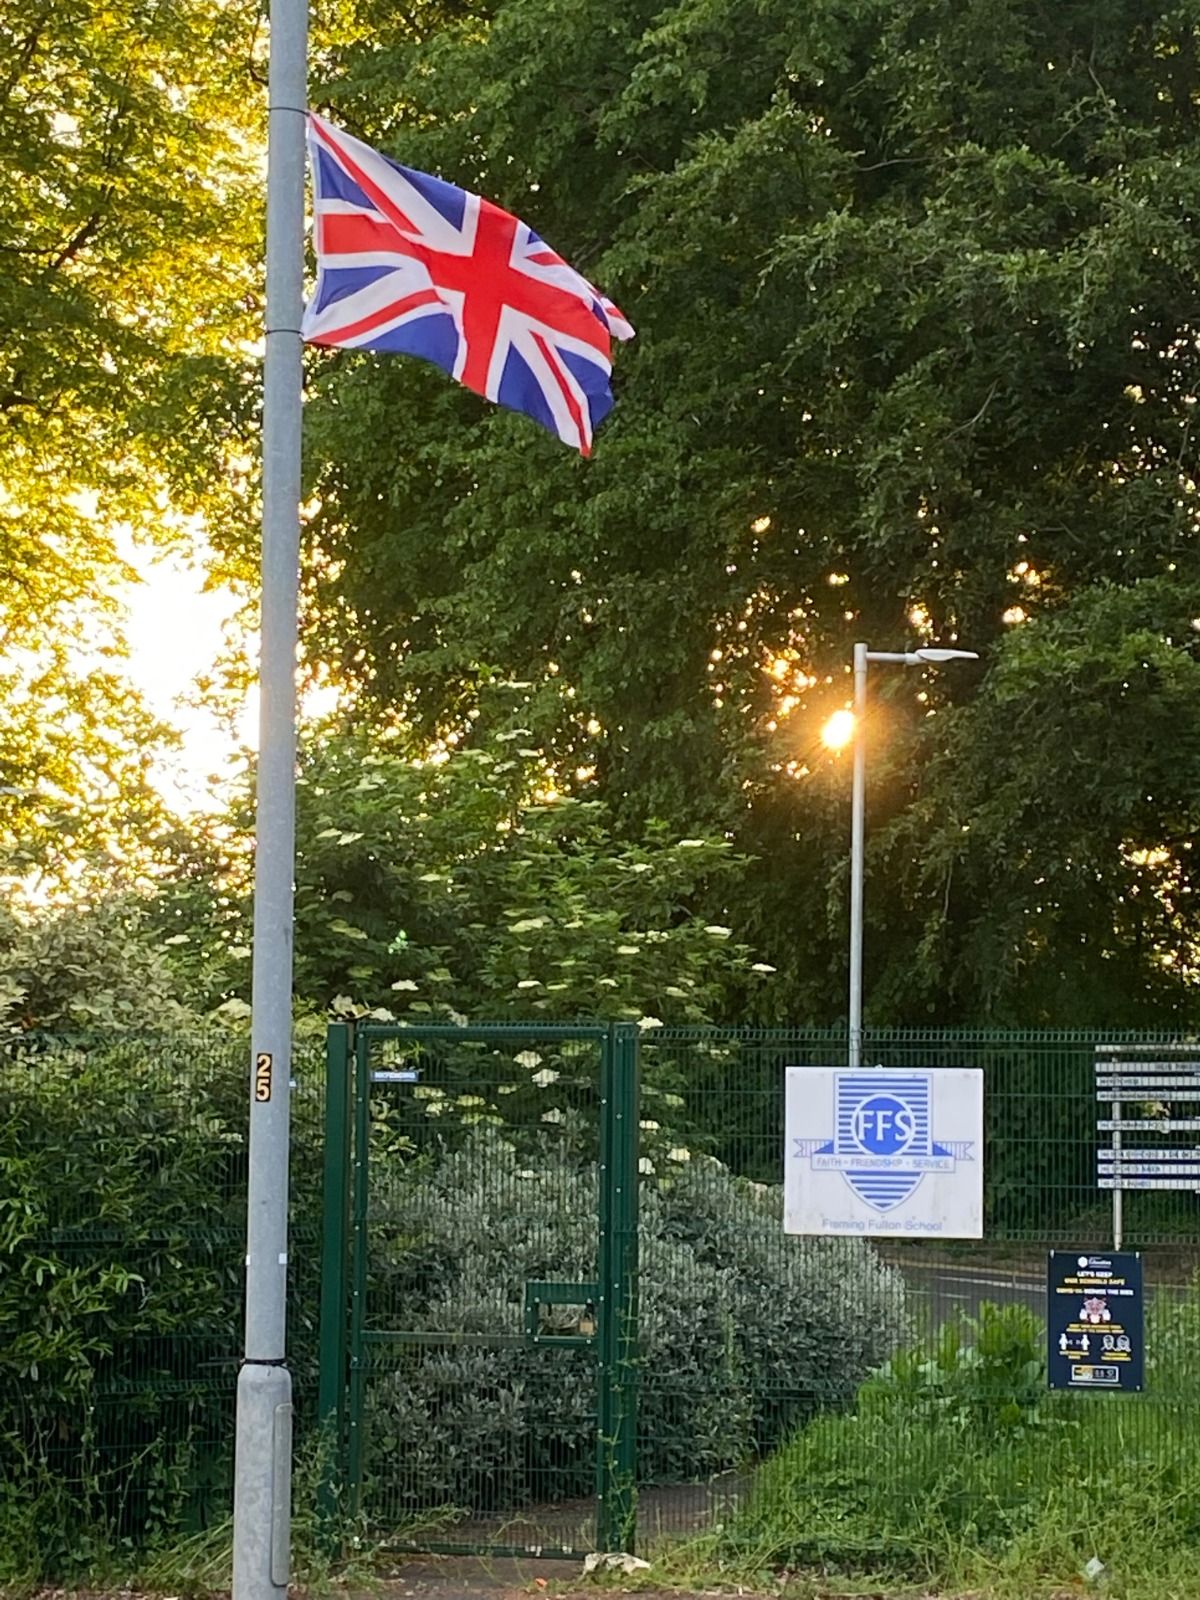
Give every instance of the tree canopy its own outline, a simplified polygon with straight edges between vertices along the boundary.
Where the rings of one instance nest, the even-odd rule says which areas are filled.
[[[17,869],[58,860],[60,844],[79,854],[113,841],[131,849],[153,824],[145,771],[149,748],[161,735],[121,671],[122,638],[112,591],[129,570],[119,554],[118,530],[160,541],[187,539],[190,518],[207,517],[229,537],[247,530],[246,442],[256,403],[249,342],[257,332],[257,143],[262,122],[257,81],[257,6],[209,0],[113,8],[93,0],[21,4],[0,2],[0,322],[0,718],[6,730],[0,768],[0,845],[17,852]]]
[[[309,352],[304,596],[307,666],[341,688],[352,719],[309,748],[301,806],[300,984],[312,1001],[384,1005],[403,929],[452,1010],[497,1003],[517,952],[507,920],[576,921],[587,884],[596,982],[621,930],[670,932],[711,1016],[822,1020],[842,1014],[850,763],[821,744],[823,720],[848,700],[850,647],[955,643],[980,652],[979,665],[873,672],[869,722],[868,1014],[889,1022],[1137,1023],[1191,1016],[1197,960],[1191,860],[1200,764],[1195,285],[1200,274],[1199,0],[812,0],[617,0],[601,15],[581,0],[434,0],[402,13],[371,0],[340,0],[316,18],[312,102],[402,160],[483,192],[516,211],[623,306],[639,336],[616,354],[617,405],[588,463],[412,360]],[[0,0],[0,253],[0,509],[6,582],[0,594],[0,847],[10,871],[165,853],[179,868],[150,924],[175,939],[187,910],[207,923],[168,957],[187,991],[207,1006],[244,988],[245,805],[182,842],[149,784],[149,755],[163,735],[125,681],[109,592],[121,569],[115,533],[182,542],[202,523],[229,568],[252,557],[262,56],[257,7],[203,0],[112,14],[93,0],[22,10]],[[723,979],[708,968],[705,927],[730,925],[744,948]],[[645,850],[675,897],[669,916],[649,890],[620,901]],[[450,873],[487,937],[437,899],[428,873]],[[621,988],[622,1004],[643,1011],[668,984],[662,951],[647,985]],[[678,878],[680,840],[713,852],[714,871]],[[531,756],[504,757],[499,740],[518,725]],[[560,1005],[598,1004],[572,977]],[[754,955],[779,977],[750,983]],[[625,908],[602,927],[604,895]]]
[[[405,729],[359,731],[330,722],[312,731],[301,752],[297,813],[296,988],[309,1011],[441,1022],[488,1016],[552,1022],[593,1015],[655,1023],[710,1023],[737,1012],[772,983],[776,965],[755,955],[738,935],[738,880],[746,865],[721,836],[674,837],[661,825],[648,825],[639,838],[616,839],[603,804],[559,795],[542,751],[528,744],[530,731],[510,721],[469,748],[415,756]],[[199,874],[187,870],[195,852],[160,890],[153,913],[159,944],[175,971],[178,988],[198,1011],[246,1015],[250,965],[251,887],[246,856],[215,848]],[[252,796],[246,795],[237,833],[249,830]],[[715,907],[727,907],[728,921],[716,921]]]
[[[869,1001],[892,1020],[1134,1021],[1186,1005],[1194,952],[1187,900],[1200,730],[1190,685],[1196,662],[1195,291],[1199,265],[1196,4],[947,0],[620,0],[601,17],[581,0],[509,0],[419,43],[372,40],[344,53],[326,100],[355,129],[401,159],[481,190],[522,215],[621,304],[640,336],[617,356],[617,408],[585,465],[413,362],[325,356],[312,367],[308,449],[317,513],[309,547],[309,647],[384,715],[401,711],[428,734],[472,737],[470,715],[497,676],[529,683],[524,718],[550,751],[562,786],[603,797],[618,828],[721,829],[762,863],[741,885],[754,940],[791,953],[776,992],[792,1016],[840,1012],[847,774],[818,745],[821,720],[847,697],[846,665],[856,637],[883,649],[937,640],[980,650],[981,667],[877,675],[870,727]]]

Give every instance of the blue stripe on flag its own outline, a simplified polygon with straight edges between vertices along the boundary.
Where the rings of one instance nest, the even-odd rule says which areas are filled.
[[[528,414],[553,433],[558,434],[558,425],[547,403],[541,387],[528,364],[516,349],[510,347],[504,366],[497,397],[500,403],[512,409]]]
[[[431,175],[405,167],[395,162],[388,162],[456,229],[462,228],[467,196],[464,190]]]
[[[613,408],[613,399],[607,374],[593,362],[578,354],[568,351],[559,351],[560,357],[564,365],[571,373],[587,395],[589,411],[593,430]]]
[[[366,347],[373,350],[409,353],[433,363],[449,373],[453,372],[458,349],[458,333],[453,318],[448,312],[432,309],[394,328],[370,337]]]
[[[320,275],[313,309],[319,312],[366,287],[397,269],[389,266],[378,264],[373,266],[353,268],[324,268]]]
[[[374,205],[354,181],[338,164],[329,152],[318,143],[316,147],[317,165],[317,186],[320,197],[324,199],[338,199],[371,211],[375,210]]]

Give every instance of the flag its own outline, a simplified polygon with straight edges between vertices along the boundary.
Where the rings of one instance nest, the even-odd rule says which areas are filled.
[[[433,176],[401,166],[317,116],[309,116],[309,140],[314,186],[314,223],[318,278],[301,330],[307,342],[334,347],[406,352],[434,362],[465,386],[510,409],[527,413],[565,442],[589,456],[595,428],[611,408],[611,338],[629,339],[634,331],[616,307],[547,246],[529,226],[491,202]]]

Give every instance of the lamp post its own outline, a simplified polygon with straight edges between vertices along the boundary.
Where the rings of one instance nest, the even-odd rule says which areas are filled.
[[[868,666],[872,662],[912,666],[978,659],[977,652],[938,648],[926,648],[905,652],[872,651],[866,643],[855,643],[853,655],[854,696],[850,919],[850,953],[848,1025],[848,1063],[851,1068],[860,1067],[862,1054],[862,998],[863,912],[866,753],[865,742]]]

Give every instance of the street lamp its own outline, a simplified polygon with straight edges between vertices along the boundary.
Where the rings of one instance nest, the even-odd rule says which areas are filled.
[[[853,655],[854,693],[853,729],[854,749],[852,800],[850,920],[849,1024],[848,1061],[850,1068],[860,1068],[862,1052],[862,978],[865,786],[865,729],[868,664],[874,662],[915,666],[978,659],[977,652],[933,647],[904,652],[871,651],[867,643],[855,643]],[[841,727],[830,743],[848,743]]]

